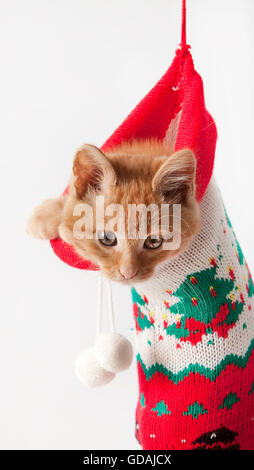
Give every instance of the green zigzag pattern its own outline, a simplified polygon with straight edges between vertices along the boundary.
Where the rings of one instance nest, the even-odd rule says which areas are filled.
[[[165,376],[172,380],[174,384],[177,384],[191,373],[191,372],[196,373],[203,375],[211,380],[215,380],[227,366],[232,364],[245,369],[247,363],[254,348],[254,338],[250,344],[245,356],[239,356],[232,354],[227,355],[214,369],[210,369],[200,365],[198,363],[194,364],[191,364],[180,372],[174,374],[174,373],[161,364],[155,364],[147,368],[141,358],[140,354],[137,355],[137,360],[140,364],[142,368],[147,380],[150,380],[156,372],[161,372]]]

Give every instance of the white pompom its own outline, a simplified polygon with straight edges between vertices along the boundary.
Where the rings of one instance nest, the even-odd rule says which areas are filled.
[[[94,349],[89,349],[87,350],[83,350],[79,355],[76,360],[75,367],[75,371],[78,378],[84,385],[92,388],[101,386],[106,384],[110,382],[116,375],[110,371],[106,370],[98,363]]]
[[[96,357],[99,363],[102,367],[108,371],[116,373],[124,370],[128,368],[132,361],[133,356],[133,352],[132,345],[129,340],[122,335],[117,333],[108,333],[100,334],[96,341],[95,349]]]

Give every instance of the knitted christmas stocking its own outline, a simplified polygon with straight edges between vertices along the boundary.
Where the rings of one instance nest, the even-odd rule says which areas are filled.
[[[136,411],[136,436],[143,449],[193,449],[197,448],[214,449],[254,449],[254,288],[251,276],[214,181],[212,179],[201,204],[201,229],[186,251],[174,260],[159,267],[152,280],[137,284],[132,291],[133,296],[139,382],[139,399]]]

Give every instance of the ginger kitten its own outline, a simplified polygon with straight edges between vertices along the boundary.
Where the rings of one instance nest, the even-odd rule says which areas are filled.
[[[91,145],[85,145],[78,150],[73,163],[73,173],[67,195],[45,201],[35,209],[27,225],[27,233],[36,238],[51,239],[59,236],[74,248],[80,256],[100,266],[102,272],[112,280],[128,283],[142,281],[152,276],[156,266],[165,260],[175,256],[186,247],[198,230],[200,221],[199,206],[195,197],[195,183],[196,159],[192,152],[187,149],[174,153],[161,142],[148,140],[126,143],[105,153]],[[180,244],[174,249],[165,249],[166,233],[172,229],[172,214],[168,226],[160,210],[165,205],[171,206],[174,204],[181,204],[180,228],[181,232]],[[148,212],[145,237],[130,237],[130,226],[133,233],[141,231],[142,219],[135,217],[130,220],[128,214],[129,207],[134,204],[147,206],[154,205],[159,209],[159,231],[153,234],[153,214]],[[118,225],[114,221],[112,207],[120,210],[122,217],[121,234]],[[103,214],[98,209],[96,201],[98,196],[103,196],[105,210]],[[83,216],[83,207],[89,207],[88,216],[91,227],[87,231],[88,219]],[[108,207],[111,211],[110,215],[106,214]],[[104,230],[110,224],[110,230]]]

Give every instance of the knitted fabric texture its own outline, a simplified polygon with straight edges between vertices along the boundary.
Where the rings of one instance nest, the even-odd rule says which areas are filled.
[[[194,68],[192,58],[187,45],[177,50],[176,55],[169,69],[154,87],[136,107],[101,148],[104,152],[120,145],[124,141],[131,141],[135,139],[144,139],[155,138],[173,143],[176,151],[187,147],[194,151],[197,161],[197,199],[201,201],[212,175],[217,134],[215,123],[205,107],[202,79]],[[99,269],[92,262],[82,259],[71,247],[58,237],[50,242],[53,250],[60,259],[71,266],[82,269]]]
[[[174,260],[159,266],[152,279],[136,285],[132,290],[135,323],[139,387],[139,399],[136,411],[136,436],[143,449],[254,449],[254,287],[249,270],[222,202],[213,178],[201,203],[201,229],[187,249]]]

